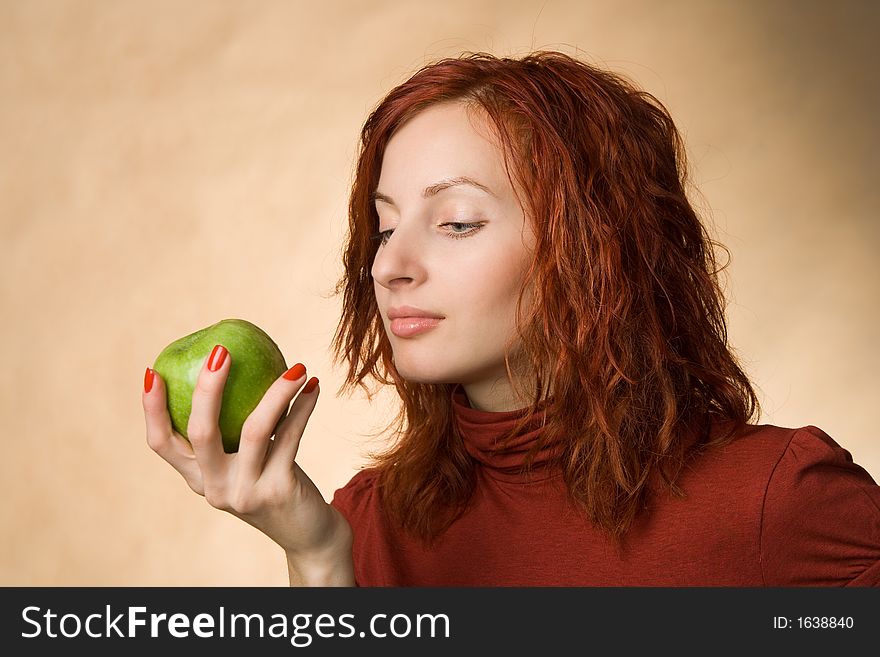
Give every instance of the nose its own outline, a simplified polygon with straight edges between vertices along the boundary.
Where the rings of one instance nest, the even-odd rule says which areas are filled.
[[[401,221],[394,229],[393,233],[387,238],[385,244],[378,247],[371,269],[371,274],[375,282],[388,289],[392,289],[408,283],[419,282],[425,278],[424,253],[422,238],[414,222],[406,223]]]

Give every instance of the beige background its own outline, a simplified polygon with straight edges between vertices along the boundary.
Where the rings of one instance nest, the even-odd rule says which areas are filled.
[[[787,426],[819,425],[846,448],[877,479],[880,475],[876,327],[878,319],[878,84],[872,40],[880,24],[876,2],[619,2],[608,0],[371,2],[95,1],[1,0],[0,7],[0,296],[3,320],[0,344],[0,404],[5,452],[0,464],[0,585],[285,585],[284,556],[268,539],[231,516],[212,509],[146,446],[140,398],[143,370],[169,341],[223,318],[246,317],[272,334],[291,363],[301,361],[322,380],[323,393],[303,440],[300,462],[329,500],[362,461],[368,434],[390,418],[387,404],[335,398],[342,373],[331,368],[328,348],[340,305],[329,293],[337,277],[348,193],[360,125],[381,96],[429,60],[475,49],[516,56],[538,48],[559,49],[630,76],[668,106],[686,138],[702,207],[715,235],[729,247],[730,337],[759,388],[766,412],[760,421]]]

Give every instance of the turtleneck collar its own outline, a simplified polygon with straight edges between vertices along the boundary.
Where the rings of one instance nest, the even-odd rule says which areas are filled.
[[[526,483],[540,481],[554,475],[547,466],[553,446],[545,444],[532,460],[531,473],[522,472],[526,454],[535,444],[540,435],[545,417],[546,402],[542,402],[537,412],[530,416],[529,422],[519,435],[510,440],[503,448],[499,448],[498,441],[508,432],[514,428],[519,420],[528,414],[529,408],[498,412],[478,410],[471,407],[463,386],[459,384],[453,387],[451,395],[453,416],[468,452],[485,470],[490,477],[506,481]]]

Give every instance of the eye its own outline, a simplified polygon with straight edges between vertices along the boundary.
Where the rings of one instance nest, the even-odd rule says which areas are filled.
[[[446,222],[439,224],[440,228],[449,226],[454,228],[454,230],[447,230],[446,235],[453,239],[461,239],[469,236],[479,231],[483,227],[483,222]],[[370,240],[378,241],[380,246],[386,245],[395,229],[388,229],[376,233],[370,236]]]
[[[459,233],[457,230],[448,232],[448,236],[453,239],[461,239],[469,236],[477,232],[481,228],[483,224],[478,222],[447,222],[440,225],[442,226],[447,226],[459,228],[462,227],[467,229]]]
[[[374,241],[379,241],[380,246],[384,245],[390,237],[394,229],[387,229],[389,230],[380,231],[370,236],[370,239]]]

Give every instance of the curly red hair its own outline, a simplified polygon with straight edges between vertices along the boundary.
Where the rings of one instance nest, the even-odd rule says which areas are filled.
[[[725,442],[761,411],[757,396],[728,343],[724,299],[713,247],[725,248],[709,236],[686,195],[687,173],[684,144],[669,114],[660,101],[625,78],[556,51],[536,51],[518,59],[473,52],[427,64],[385,96],[365,121],[349,206],[349,231],[343,254],[344,272],[335,289],[343,298],[342,316],[332,343],[336,361],[349,367],[341,392],[361,386],[372,400],[366,379],[395,387],[401,401],[390,447],[372,456],[387,517],[412,534],[430,542],[466,509],[475,487],[475,467],[452,420],[451,385],[403,381],[393,366],[392,353],[376,303],[371,268],[378,246],[370,237],[378,228],[378,217],[370,195],[377,187],[384,150],[397,129],[421,110],[440,102],[460,102],[486,112],[500,141],[512,183],[537,235],[531,266],[524,280],[533,282],[535,296],[518,328],[517,345],[534,375],[527,393],[533,411],[546,402],[546,421],[539,445],[558,444],[553,463],[561,468],[569,493],[588,519],[619,540],[645,505],[652,473],[657,473],[674,494],[683,495],[674,482],[688,455],[685,437],[696,429],[695,447]],[[721,420],[726,428],[710,442],[710,421]]]

